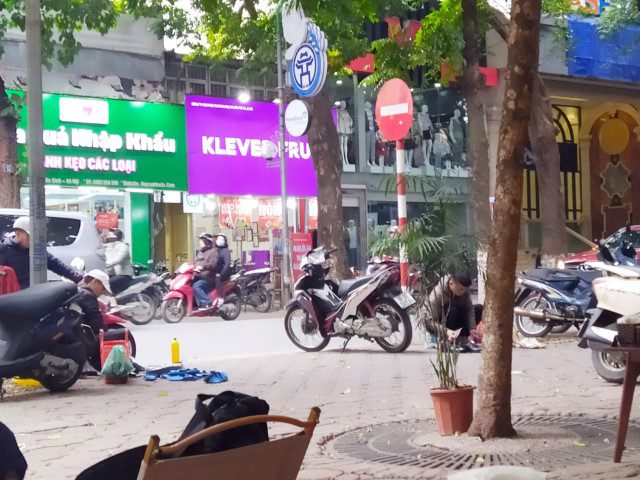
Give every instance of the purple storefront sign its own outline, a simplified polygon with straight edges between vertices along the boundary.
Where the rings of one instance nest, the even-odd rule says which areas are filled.
[[[244,103],[231,99],[186,95],[186,110],[189,194],[263,195],[280,195],[280,168],[268,168],[266,159],[262,158],[262,142],[269,140],[277,144],[278,132],[278,104],[252,101]],[[315,173],[306,137],[291,138],[287,135],[288,154],[287,159],[287,192],[288,196],[311,197],[317,195],[317,185]]]
[[[271,264],[270,260],[271,252],[268,250],[253,250],[248,252],[243,250],[243,267],[247,270],[254,270],[264,268],[270,268]]]

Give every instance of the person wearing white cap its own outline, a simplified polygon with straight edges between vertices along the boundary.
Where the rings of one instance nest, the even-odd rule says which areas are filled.
[[[29,287],[30,282],[29,259],[30,237],[31,230],[29,217],[24,216],[16,219],[13,225],[14,237],[0,246],[0,265],[11,267],[15,272],[21,289]],[[76,283],[80,282],[82,278],[77,271],[68,266],[51,254],[47,252],[47,266],[49,270]]]
[[[99,306],[98,297],[105,295],[112,295],[108,274],[98,269],[94,269],[86,273],[78,292],[79,296],[75,302],[82,310],[87,324],[90,325],[95,334],[99,334],[99,330],[104,328],[102,313]]]

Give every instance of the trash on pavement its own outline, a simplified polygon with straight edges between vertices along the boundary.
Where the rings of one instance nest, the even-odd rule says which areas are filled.
[[[516,348],[533,349],[539,349],[546,348],[547,345],[541,342],[535,338],[523,338],[516,343]]]
[[[105,383],[111,383],[115,380],[120,383],[125,383],[128,376],[134,369],[127,355],[125,348],[121,345],[115,345],[112,349],[104,363],[101,374],[105,377]]]
[[[160,369],[149,371],[144,375],[144,380],[149,381],[155,381],[158,379],[163,379],[171,381],[193,381],[202,379],[207,383],[222,383],[228,381],[228,376],[223,372],[200,370],[195,368],[187,369],[176,369],[172,367],[166,367]]]

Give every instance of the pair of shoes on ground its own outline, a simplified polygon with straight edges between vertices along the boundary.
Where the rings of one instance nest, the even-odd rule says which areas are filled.
[[[481,346],[465,338],[466,339],[461,339],[457,342],[457,346],[459,353],[480,353],[482,350]]]

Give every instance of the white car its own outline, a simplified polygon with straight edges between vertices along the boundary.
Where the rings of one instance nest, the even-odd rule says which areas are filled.
[[[57,211],[47,211],[47,251],[69,266],[75,257],[82,258],[87,270],[96,269],[105,270],[104,250],[94,223],[88,215],[82,213]],[[13,232],[13,224],[16,218],[30,215],[27,209],[12,209],[0,208],[0,241],[11,236]],[[49,272],[49,279],[59,278],[54,274]]]

